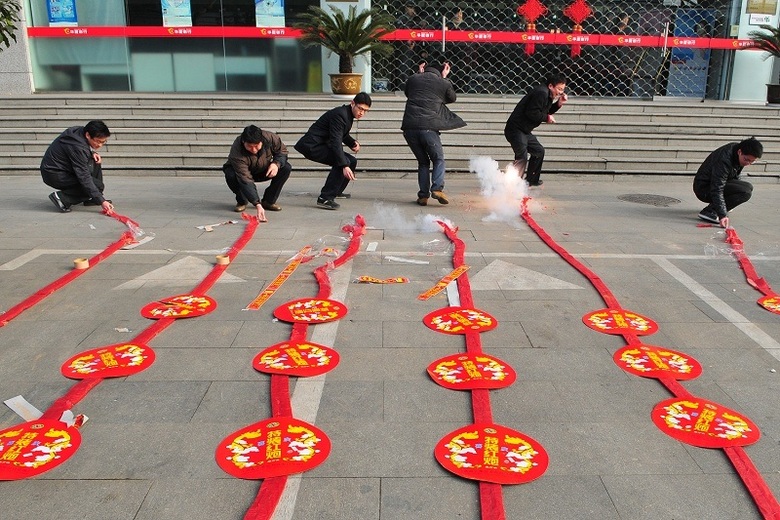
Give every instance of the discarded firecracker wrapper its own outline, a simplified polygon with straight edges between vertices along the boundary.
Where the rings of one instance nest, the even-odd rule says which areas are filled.
[[[369,276],[361,276],[355,279],[354,283],[363,283],[382,284],[405,283],[409,283],[409,279],[405,277],[394,277],[385,279],[381,279]]]

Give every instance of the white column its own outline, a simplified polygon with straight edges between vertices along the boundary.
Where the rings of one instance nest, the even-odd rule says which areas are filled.
[[[762,51],[742,50],[736,52],[732,74],[732,82],[728,100],[766,102],[766,84],[772,82],[772,75],[774,58],[765,59],[767,54]],[[747,40],[749,31],[759,30],[758,25],[750,25],[750,15],[746,13],[748,0],[742,0],[738,38]],[[768,25],[778,26],[778,14],[777,11]]]

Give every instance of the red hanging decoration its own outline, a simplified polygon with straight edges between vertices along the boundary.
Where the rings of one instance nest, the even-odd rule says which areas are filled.
[[[582,33],[582,22],[587,18],[593,14],[593,11],[587,3],[586,0],[576,0],[564,9],[563,13],[575,23],[572,32],[574,35]],[[580,55],[581,51],[581,44],[573,43],[571,47],[571,56],[576,57]]]
[[[516,11],[519,15],[526,19],[527,23],[526,30],[527,33],[536,33],[536,20],[540,17],[546,15],[548,12],[548,8],[538,0],[527,0],[526,2],[518,7]],[[525,43],[525,53],[528,55],[532,55],[535,50],[535,43]]]

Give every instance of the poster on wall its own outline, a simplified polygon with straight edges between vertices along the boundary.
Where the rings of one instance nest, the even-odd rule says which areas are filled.
[[[667,95],[673,96],[705,99],[706,94],[711,52],[709,48],[697,47],[692,48],[678,47],[672,49],[667,89]],[[694,41],[698,38],[708,38],[712,37],[716,21],[715,13],[710,10],[696,9],[679,9],[676,13],[674,35],[675,39]]]
[[[775,15],[777,12],[778,0],[748,0],[746,9],[746,13],[751,14],[756,14]]]
[[[192,27],[191,6],[190,0],[161,0],[163,23],[163,27]]]
[[[284,0],[255,0],[256,27],[285,27]]]
[[[47,8],[50,27],[78,26],[75,0],[47,0]]]

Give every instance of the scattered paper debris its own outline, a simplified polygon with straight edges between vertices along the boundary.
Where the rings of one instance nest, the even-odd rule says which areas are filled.
[[[9,408],[26,421],[32,421],[41,417],[44,414],[20,395],[11,398],[4,401],[4,402]]]
[[[386,256],[385,259],[392,261],[415,264],[426,265],[430,263],[429,261],[421,260],[410,259],[393,256]]]
[[[76,415],[75,416],[71,410],[67,410],[62,413],[59,420],[68,425],[66,426],[80,428],[83,424],[87,422],[88,417],[82,414]]]
[[[236,220],[229,220],[224,222],[213,224],[197,226],[195,227],[198,229],[204,230],[208,232],[213,231],[213,228],[223,225],[236,224],[240,221]]]

